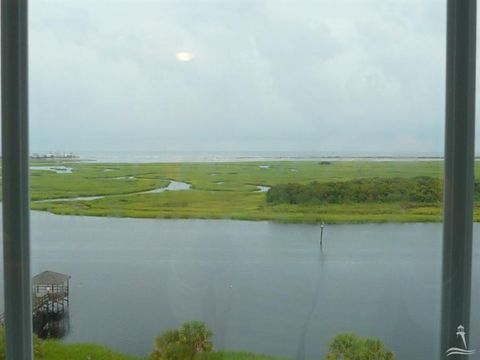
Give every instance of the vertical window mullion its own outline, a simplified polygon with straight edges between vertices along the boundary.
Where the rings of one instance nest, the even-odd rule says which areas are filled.
[[[29,171],[28,132],[28,45],[27,0],[1,0],[1,55],[2,141],[3,233],[6,344],[6,360],[32,360],[32,326],[30,256],[29,221],[29,184],[28,175]]]
[[[446,82],[445,175],[444,215],[442,294],[441,340],[440,358],[445,359],[445,351],[449,348],[457,346],[457,326],[463,325],[469,335],[472,256],[473,204],[474,194],[474,169],[475,93],[476,33],[476,0],[448,0],[447,13],[447,57]],[[457,354],[451,359],[460,358]]]

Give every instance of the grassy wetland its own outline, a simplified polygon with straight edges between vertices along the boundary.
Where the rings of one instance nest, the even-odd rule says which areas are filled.
[[[288,184],[308,185],[314,182],[340,184],[344,182],[369,179],[412,179],[420,177],[440,180],[443,174],[442,161],[275,161],[257,162],[208,163],[108,164],[98,163],[32,161],[31,166],[71,167],[71,173],[58,173],[53,170],[31,170],[31,188],[32,208],[57,214],[144,218],[234,219],[241,220],[270,220],[284,222],[360,223],[365,222],[441,222],[441,199],[426,201],[399,198],[388,201],[384,199],[365,201],[307,201],[303,203],[269,202],[265,191],[270,187]],[[172,181],[190,184],[190,189],[181,191],[146,192],[168,186]],[[480,208],[477,204],[475,208],[475,220],[480,220]],[[476,166],[476,177],[480,179],[480,168]],[[101,196],[96,199],[82,199],[82,197]]]

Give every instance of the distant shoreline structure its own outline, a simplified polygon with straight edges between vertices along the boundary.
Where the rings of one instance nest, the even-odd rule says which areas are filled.
[[[47,159],[51,159],[55,160],[60,159],[80,159],[80,157],[71,152],[49,152],[44,154],[38,153],[34,153],[30,155],[30,159],[38,160]]]

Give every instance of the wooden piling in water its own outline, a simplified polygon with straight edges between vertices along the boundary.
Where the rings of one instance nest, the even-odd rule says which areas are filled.
[[[320,247],[323,247],[323,233],[325,225],[323,221],[320,227],[321,228],[320,239]]]

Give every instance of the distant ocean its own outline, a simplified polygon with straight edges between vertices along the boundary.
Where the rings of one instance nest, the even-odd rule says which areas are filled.
[[[412,154],[406,153],[398,154],[358,153],[319,152],[275,151],[110,151],[106,152],[84,151],[72,152],[79,157],[81,161],[109,163],[164,163],[187,162],[235,162],[256,161],[260,162],[271,161],[385,161],[405,161],[418,160],[429,161],[442,160],[444,155],[436,153]]]

